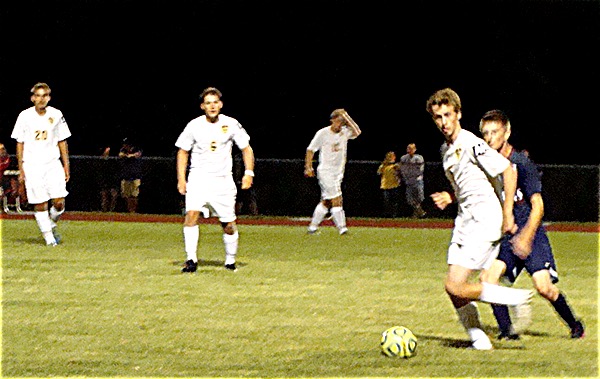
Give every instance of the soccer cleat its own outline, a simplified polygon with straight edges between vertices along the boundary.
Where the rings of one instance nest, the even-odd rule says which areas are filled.
[[[585,329],[583,323],[579,320],[577,320],[575,325],[571,330],[571,338],[576,339],[584,338],[585,334]]]
[[[184,273],[191,273],[196,272],[198,263],[190,259],[185,262],[185,266],[182,268],[181,272]]]
[[[53,247],[57,246],[57,242],[56,241],[54,242],[50,242],[46,244],[46,246]]]
[[[345,228],[340,229],[339,234],[342,235],[347,235],[348,233],[348,228],[344,227]]]
[[[506,332],[503,332],[499,334],[497,338],[498,340],[502,340],[513,341],[520,340],[520,338],[519,334]]]
[[[472,345],[468,348],[472,349],[477,350],[493,350],[493,345],[492,345],[490,340],[486,337],[487,338],[480,338],[472,342]]]
[[[317,229],[313,229],[315,230],[308,228],[306,233],[309,235],[316,235],[320,234],[320,231]]]
[[[234,272],[237,271],[236,264],[234,263],[230,263],[232,264],[225,264],[225,269],[229,270]]]

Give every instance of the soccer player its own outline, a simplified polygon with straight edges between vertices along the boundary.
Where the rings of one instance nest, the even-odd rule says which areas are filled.
[[[199,216],[202,210],[208,209],[213,217],[218,217],[223,230],[223,239],[225,250],[225,268],[236,272],[236,260],[239,236],[236,224],[235,204],[237,191],[232,172],[232,146],[234,142],[241,151],[245,169],[241,189],[247,189],[252,186],[254,174],[254,153],[249,143],[250,137],[238,120],[220,113],[223,106],[222,94],[217,88],[207,87],[200,96],[200,108],[206,113],[190,121],[179,136],[175,144],[179,149],[177,155],[177,187],[180,194],[185,195],[185,205],[186,211],[183,229],[184,247],[187,258],[182,273],[194,273],[198,265],[197,250],[199,239]],[[186,181],[188,162],[190,162],[189,174]]]
[[[25,185],[28,201],[33,205],[35,219],[47,245],[56,246],[60,241],[60,237],[57,231],[57,222],[65,210],[65,199],[68,194],[66,183],[70,178],[70,169],[67,139],[71,133],[61,111],[48,105],[51,98],[51,90],[47,83],[35,83],[31,90],[31,100],[34,106],[23,110],[17,118],[11,137],[17,141],[16,150],[19,172],[19,182]]]
[[[308,234],[315,234],[327,213],[330,213],[340,235],[345,235],[348,231],[345,214],[343,208],[343,201],[341,185],[343,180],[347,154],[347,144],[348,140],[357,138],[361,133],[360,128],[344,109],[335,109],[330,116],[330,125],[322,128],[317,131],[306,150],[304,176],[309,177],[314,177],[313,160],[315,152],[319,152],[319,163],[317,167],[317,176],[321,192],[321,200],[315,208],[308,230]]]
[[[576,318],[564,295],[555,285],[559,280],[555,261],[549,239],[542,223],[544,212],[544,204],[541,192],[542,187],[540,173],[536,166],[524,152],[515,150],[508,140],[511,134],[511,124],[506,114],[500,110],[491,110],[484,114],[480,122],[480,132],[489,146],[510,160],[517,170],[517,187],[514,205],[514,218],[518,229],[516,233],[503,239],[498,257],[488,272],[485,281],[498,284],[501,277],[511,286],[524,268],[530,274],[535,288],[540,295],[549,301],[557,313],[570,329],[571,338],[584,338],[584,327],[582,322]],[[493,312],[499,326],[500,332],[498,339],[519,340],[518,332],[523,326],[512,325],[507,305],[492,305]]]
[[[527,307],[533,291],[503,287],[496,284],[469,281],[478,272],[482,275],[490,268],[498,253],[499,243],[504,231],[512,231],[515,225],[512,213],[514,195],[516,187],[516,173],[507,159],[491,148],[480,138],[461,127],[462,107],[458,94],[449,87],[436,92],[427,100],[426,107],[434,122],[445,138],[440,150],[445,173],[453,189],[452,195],[446,191],[433,193],[431,197],[437,207],[443,210],[454,201],[458,201],[458,210],[454,223],[454,227],[447,253],[448,268],[445,281],[445,289],[458,315],[472,342],[472,348],[479,350],[489,350],[493,348],[490,340],[481,327],[476,301]],[[502,203],[497,195],[498,181],[501,174],[507,198]]]

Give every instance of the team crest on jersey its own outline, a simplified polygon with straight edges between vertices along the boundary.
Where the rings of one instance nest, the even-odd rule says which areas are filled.
[[[53,124],[54,123],[54,119],[51,117],[49,117],[48,120],[50,124]]]
[[[228,131],[228,127],[227,125],[223,125],[222,127],[222,131],[223,133],[227,133]]]
[[[457,159],[460,159],[462,151],[462,148],[458,147],[455,151],[454,154],[455,154]]]

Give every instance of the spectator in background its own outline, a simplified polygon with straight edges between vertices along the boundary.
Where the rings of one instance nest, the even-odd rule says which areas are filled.
[[[422,203],[424,200],[424,182],[423,178],[424,168],[424,159],[420,154],[416,154],[416,145],[413,143],[409,143],[406,150],[408,152],[400,158],[400,167],[401,179],[404,185],[406,200],[408,204],[413,209],[412,218],[423,218],[426,214],[422,207]]]
[[[120,186],[119,179],[117,175],[116,167],[112,165],[109,159],[111,148],[110,146],[106,146],[101,149],[101,159],[99,163],[100,165],[98,172],[98,184],[100,192],[101,202],[101,212],[114,212],[115,210]]]
[[[393,218],[398,217],[399,210],[400,188],[400,164],[396,162],[396,155],[394,151],[388,151],[382,163],[381,163],[377,169],[377,173],[380,177],[380,188],[382,192],[383,200],[383,216]]]
[[[128,213],[137,213],[138,205],[138,201],[143,173],[142,158],[142,151],[136,146],[132,144],[126,137],[119,152],[120,174],[121,196],[125,199]]]

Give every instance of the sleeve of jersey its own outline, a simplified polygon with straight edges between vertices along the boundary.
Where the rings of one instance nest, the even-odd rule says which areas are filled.
[[[473,152],[475,159],[479,162],[480,166],[484,169],[489,176],[494,177],[499,175],[510,165],[510,161],[506,158],[496,151],[489,147],[486,142],[482,140],[473,146]]]
[[[193,136],[191,130],[190,125],[188,124],[179,136],[175,143],[175,146],[183,150],[190,151],[192,148],[194,142],[193,140]]]
[[[239,149],[243,149],[247,147],[249,144],[250,137],[247,132],[242,126],[240,123],[236,123],[239,129],[235,131],[234,135],[233,136],[234,141],[238,147]]]
[[[529,160],[524,160],[523,162],[519,162],[518,167],[519,184],[526,197],[529,198],[536,193],[541,193],[542,189],[542,185],[540,176],[537,167]]]
[[[18,117],[11,135],[11,138],[15,139],[18,142],[24,142],[24,129],[22,126],[22,120],[23,118],[21,114]]]
[[[57,128],[58,132],[58,141],[62,141],[70,137],[71,133],[67,123],[66,122],[64,117],[61,113],[60,116]]]
[[[316,152],[320,149],[321,145],[321,139],[320,137],[322,133],[320,131],[315,134],[315,135],[307,148],[307,150],[312,150],[310,151]]]

